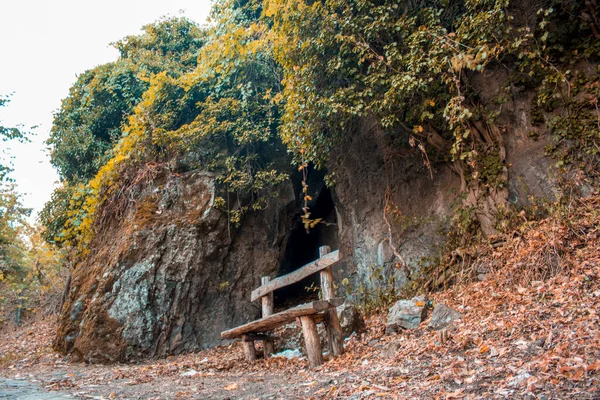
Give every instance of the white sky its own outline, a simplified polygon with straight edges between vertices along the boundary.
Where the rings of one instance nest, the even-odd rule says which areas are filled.
[[[16,179],[19,191],[23,193],[25,206],[33,208],[35,213],[40,211],[58,181],[58,176],[51,166],[44,142],[48,137],[52,122],[52,115],[60,106],[61,99],[65,98],[77,75],[98,65],[115,60],[119,53],[108,44],[129,35],[139,34],[142,26],[155,21],[164,15],[180,15],[180,11],[194,22],[204,23],[209,15],[211,0],[205,0],[41,0],[0,0],[0,94],[5,95],[15,92],[8,106],[0,108],[0,120],[4,126],[23,124],[26,128],[38,125],[31,143],[21,144],[9,143],[9,150],[15,157],[12,177]]]

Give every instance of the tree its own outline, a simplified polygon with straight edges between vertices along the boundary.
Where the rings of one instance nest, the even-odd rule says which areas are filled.
[[[27,140],[27,134],[17,127],[5,127],[0,120],[0,142],[7,142],[11,140],[15,140],[23,142]],[[9,157],[6,153],[4,146],[0,151],[0,185],[5,180],[9,179],[8,175],[12,170],[11,163],[5,159]],[[4,107],[10,102],[10,95],[5,95],[7,96],[0,95],[0,107]]]
[[[62,179],[70,183],[86,182],[92,178],[111,156],[110,152],[117,141],[121,138],[123,125],[149,86],[149,78],[153,75],[164,71],[171,76],[179,76],[195,67],[197,54],[204,42],[203,31],[194,23],[184,18],[169,18],[143,27],[143,35],[131,36],[112,44],[119,50],[120,54],[118,61],[99,66],[78,76],[77,80],[70,90],[68,97],[63,100],[60,110],[55,115],[50,137],[48,143],[51,147],[51,162],[57,169]]]
[[[51,162],[58,171],[63,182],[61,187],[57,189],[40,214],[41,221],[45,228],[43,235],[51,243],[59,244],[66,239],[64,228],[66,221],[80,215],[75,219],[81,223],[80,211],[88,192],[85,186],[113,156],[113,149],[128,133],[124,131],[124,126],[149,87],[153,75],[163,73],[170,77],[178,77],[196,67],[198,53],[205,41],[205,32],[193,22],[183,18],[167,18],[143,27],[143,34],[136,36],[129,36],[113,44],[119,50],[120,56],[116,61],[99,66],[80,75],[55,115],[50,137],[48,143],[51,149]]]
[[[24,230],[27,225],[26,219],[32,210],[23,207],[20,197],[15,190],[15,186],[8,174],[13,170],[9,161],[5,161],[3,157],[8,157],[3,147],[0,162],[0,281],[9,275],[19,274],[22,272],[23,260],[26,251],[23,236]],[[11,140],[26,141],[27,139],[26,133],[15,127],[6,127],[0,122],[0,142],[7,142]],[[10,99],[9,96],[0,97],[0,107],[6,106]]]
[[[4,184],[0,186],[0,279],[4,280],[10,277],[17,279],[21,278],[24,274],[24,262],[27,250],[24,238],[25,232],[28,226],[26,219],[30,214],[31,210],[22,206],[20,197],[16,192],[13,184]]]

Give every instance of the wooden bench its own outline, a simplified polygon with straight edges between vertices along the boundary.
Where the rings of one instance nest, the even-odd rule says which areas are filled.
[[[247,361],[253,361],[257,358],[254,341],[263,341],[264,357],[268,358],[270,354],[274,353],[274,342],[279,338],[269,334],[272,330],[296,320],[301,327],[306,346],[308,358],[311,366],[317,366],[323,364],[322,349],[316,325],[322,321],[325,325],[330,351],[335,357],[344,353],[343,336],[336,307],[343,303],[343,299],[334,297],[334,291],[332,265],[341,259],[339,251],[330,252],[329,246],[324,246],[319,249],[320,258],[288,274],[276,278],[272,280],[268,277],[262,277],[261,286],[251,292],[251,301],[262,299],[262,318],[220,333],[223,339],[242,338],[242,344]],[[310,302],[293,307],[277,313],[273,313],[274,304],[273,293],[276,289],[282,288],[297,282],[317,272],[320,273],[322,300]]]

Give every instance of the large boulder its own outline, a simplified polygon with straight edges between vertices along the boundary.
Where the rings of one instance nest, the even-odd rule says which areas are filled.
[[[102,220],[88,255],[74,269],[61,315],[55,347],[64,353],[74,353],[75,358],[93,362],[110,362],[136,360],[198,350],[221,343],[220,332],[260,317],[260,303],[250,303],[250,293],[265,275],[276,275],[284,249],[284,243],[295,208],[295,197],[291,183],[280,185],[278,195],[270,198],[266,210],[248,213],[238,230],[229,225],[227,214],[215,208],[215,176],[209,173],[197,171],[177,174],[162,169],[151,179],[133,179],[134,183],[121,197],[114,197],[102,211]]]
[[[428,328],[435,330],[441,330],[446,328],[456,320],[461,318],[462,314],[449,307],[445,305],[440,303],[435,306],[428,324]]]
[[[355,305],[349,302],[345,302],[345,303],[337,307],[337,311],[339,318],[343,334],[345,338],[350,336],[354,332],[358,333],[364,330],[366,326],[364,320],[362,316]]]
[[[408,300],[399,300],[389,309],[388,316],[388,320],[386,328],[386,333],[394,333],[401,329],[413,329],[418,328],[421,322],[426,318],[427,312],[427,305],[428,299],[424,296],[418,296]]]

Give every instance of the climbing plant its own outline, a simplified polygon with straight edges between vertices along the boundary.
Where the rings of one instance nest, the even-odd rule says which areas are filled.
[[[80,75],[67,96],[62,102],[60,110],[55,114],[50,137],[48,143],[51,147],[51,161],[63,179],[70,183],[77,182],[86,182],[95,176],[99,169],[110,159],[113,146],[121,137],[123,125],[148,88],[150,75],[162,72],[171,76],[179,76],[195,67],[197,54],[204,41],[203,32],[196,24],[184,18],[167,18],[145,26],[141,35],[127,37],[113,44],[120,54],[117,61],[99,66]]]
[[[123,182],[121,176],[130,168],[145,163],[168,163],[177,159],[189,169],[202,169],[216,172],[219,194],[215,200],[217,206],[227,212],[232,223],[239,224],[247,211],[265,208],[268,197],[276,194],[269,190],[287,178],[286,170],[288,163],[285,149],[277,137],[279,106],[273,99],[280,90],[281,73],[263,36],[263,27],[255,20],[260,14],[260,2],[247,2],[243,5],[225,0],[216,6],[219,11],[215,16],[215,25],[201,34],[204,39],[196,55],[195,67],[175,74],[165,70],[140,76],[147,87],[125,123],[120,126],[122,133],[95,176],[87,184],[61,189],[72,192],[67,211],[58,214],[65,216],[63,230],[53,229],[52,237],[57,241],[85,248],[93,236],[96,212]],[[137,43],[132,38],[127,43]]]
[[[266,0],[264,16],[273,22],[271,38],[277,59],[284,68],[283,97],[285,101],[281,132],[282,139],[296,155],[297,163],[313,162],[320,166],[328,166],[330,152],[354,131],[358,120],[374,118],[387,134],[402,137],[405,143],[423,153],[424,162],[430,167],[429,151],[448,161],[460,176],[464,208],[472,209],[480,228],[488,235],[496,233],[495,218],[506,206],[508,177],[503,132],[495,122],[500,107],[493,109],[481,102],[473,81],[487,70],[506,70],[510,72],[506,85],[531,85],[535,88],[552,84],[566,87],[564,64],[573,64],[572,54],[577,61],[598,60],[597,21],[595,2],[551,1],[540,2],[538,12],[524,19],[520,3],[505,0],[432,1],[408,2],[357,0],[292,1]],[[582,138],[574,124],[582,124],[574,119],[557,117],[547,123],[555,134],[566,123],[571,134]],[[597,128],[589,125],[585,135],[591,153],[597,142]],[[595,115],[592,107],[586,107],[592,113],[584,120],[593,121]],[[561,112],[569,114],[568,107]],[[565,139],[570,135],[559,133]]]

